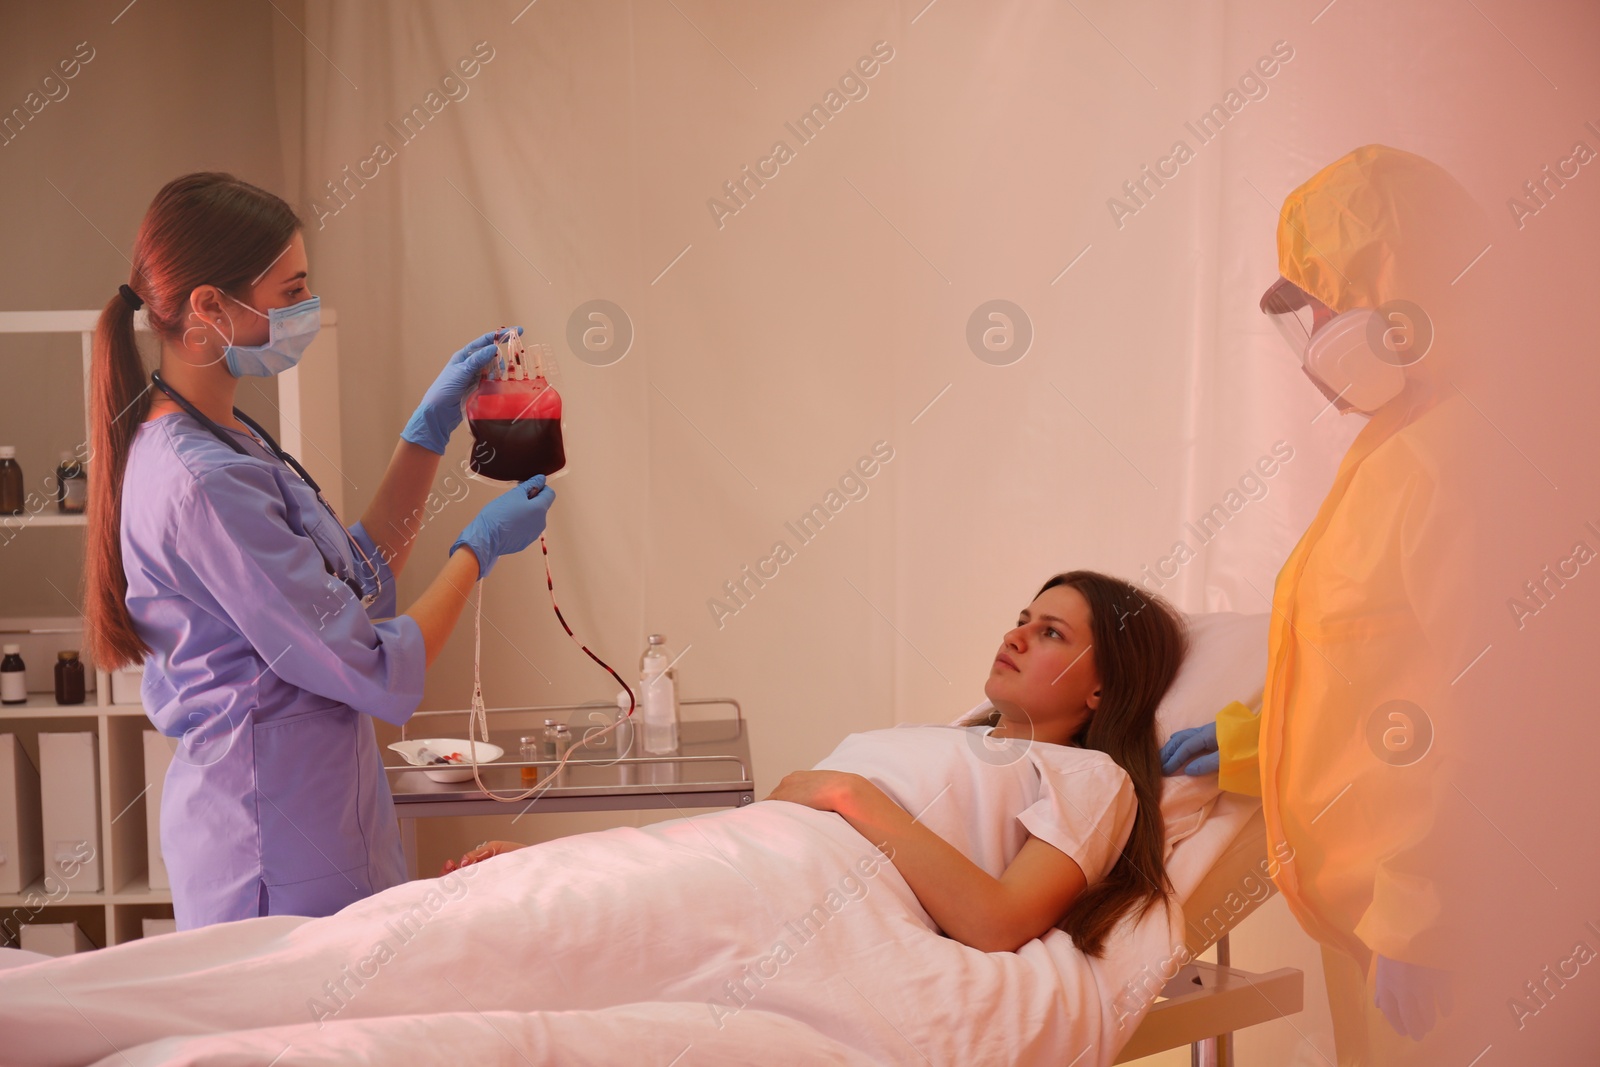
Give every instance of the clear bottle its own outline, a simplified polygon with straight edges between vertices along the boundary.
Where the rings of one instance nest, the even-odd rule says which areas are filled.
[[[25,510],[25,492],[22,472],[15,459],[15,446],[0,446],[0,514],[15,515],[23,514]]]
[[[671,660],[665,647],[663,635],[653,634],[648,637],[647,648],[641,659],[639,713],[643,723],[643,748],[645,753],[655,755],[675,752],[678,747],[678,706],[675,674],[669,669]]]
[[[544,759],[556,763],[546,774],[555,776],[553,784],[558,786],[566,784],[566,768],[558,766],[565,756],[572,742],[572,734],[568,726],[553,719],[545,719],[542,734],[542,750]]]
[[[82,514],[86,511],[87,497],[87,478],[84,466],[72,451],[61,451],[60,456],[60,463],[56,471],[58,506],[58,512],[65,514]]]
[[[537,763],[542,759],[541,738],[538,734],[519,737],[519,762],[526,763]],[[522,782],[529,785],[537,783],[540,769],[536,766],[525,766],[520,769]]]
[[[25,667],[21,654],[21,646],[17,644],[5,644],[0,649],[4,659],[0,661],[0,703],[8,705],[24,704],[28,700]]]

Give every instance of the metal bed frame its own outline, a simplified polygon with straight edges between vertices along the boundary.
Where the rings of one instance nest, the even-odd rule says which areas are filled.
[[[1114,1063],[1124,1063],[1187,1044],[1191,1050],[1191,1067],[1234,1067],[1233,1032],[1300,1012],[1304,1003],[1304,974],[1295,968],[1281,968],[1260,974],[1232,967],[1228,934],[1272,894],[1248,902],[1214,934],[1190,921],[1188,944],[1192,960],[1167,982],[1137,1030]],[[1234,861],[1264,855],[1264,820],[1258,808],[1192,894],[1189,901],[1203,901],[1218,897],[1216,888],[1229,886],[1235,879]],[[1217,962],[1210,963],[1194,958],[1214,944]]]
[[[1291,967],[1258,974],[1231,967],[1226,934],[1216,944],[1218,963],[1193,961],[1169,981],[1137,1030],[1114,1063],[1123,1063],[1187,1044],[1191,1047],[1191,1067],[1234,1067],[1232,1032],[1299,1012],[1303,1006],[1303,973]]]

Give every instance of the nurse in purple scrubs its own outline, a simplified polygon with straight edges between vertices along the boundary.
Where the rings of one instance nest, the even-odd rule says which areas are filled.
[[[93,338],[91,433],[96,474],[90,480],[86,558],[86,636],[100,666],[144,664],[143,704],[154,725],[178,744],[162,794],[161,841],[180,929],[266,914],[326,915],[406,877],[393,805],[369,716],[402,725],[420,704],[425,671],[451,633],[473,585],[502,555],[522,550],[541,534],[554,495],[537,477],[490,501],[459,536],[438,576],[404,614],[396,614],[396,578],[404,570],[447,439],[460,422],[462,398],[495,351],[493,332],[478,337],[451,357],[404,430],[388,469],[360,521],[346,529],[303,468],[233,404],[240,377],[274,375],[295,365],[319,327],[320,302],[309,290],[301,221],[279,197],[225,174],[198,173],[176,179],[160,190],[143,220],[133,251],[131,277],[105,307]],[[148,375],[134,344],[133,315],[142,306],[161,344],[160,370]]]

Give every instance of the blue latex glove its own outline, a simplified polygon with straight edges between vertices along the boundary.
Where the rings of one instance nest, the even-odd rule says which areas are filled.
[[[553,490],[545,486],[545,475],[537,475],[514,487],[488,503],[464,530],[451,547],[450,555],[463,545],[472,549],[479,562],[480,578],[486,577],[500,556],[519,552],[533,543],[545,529],[547,514],[555,498]]]
[[[495,356],[495,339],[503,334],[503,329],[486,333],[471,341],[453,355],[425,394],[420,404],[401,433],[401,438],[440,455],[444,452],[450,436],[461,422],[463,401],[483,370]],[[517,326],[516,331],[521,335],[523,327]]]
[[[1375,1003],[1397,1033],[1419,1041],[1433,1029],[1437,1015],[1450,1015],[1453,1006],[1449,972],[1396,960],[1379,955],[1376,962],[1375,983]]]
[[[1175,732],[1161,750],[1160,755],[1163,774],[1170,776],[1183,772],[1190,776],[1200,776],[1217,773],[1220,766],[1220,754],[1215,721],[1204,725]]]

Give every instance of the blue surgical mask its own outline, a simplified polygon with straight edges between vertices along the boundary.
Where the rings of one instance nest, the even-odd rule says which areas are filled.
[[[255,346],[227,345],[224,354],[229,371],[236,378],[245,376],[270,377],[292,368],[299,363],[305,351],[320,329],[320,297],[314,296],[301,302],[264,313],[239,301],[234,302],[269,320],[269,339],[266,344]]]

